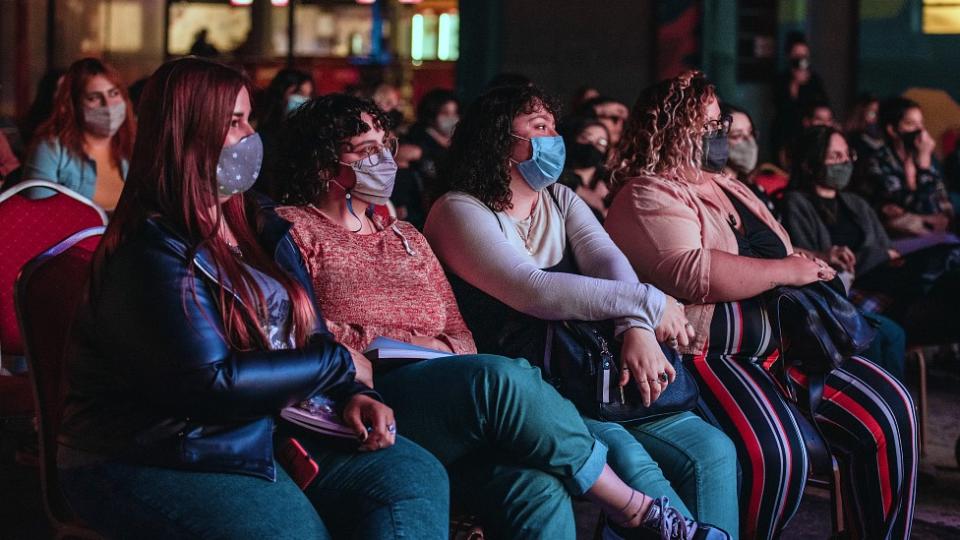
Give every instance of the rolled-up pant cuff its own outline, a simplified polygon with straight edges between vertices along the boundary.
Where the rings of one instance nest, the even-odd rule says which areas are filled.
[[[595,440],[589,456],[568,483],[568,488],[572,494],[578,496],[583,494],[591,488],[598,479],[603,470],[607,460],[607,446],[602,442]]]

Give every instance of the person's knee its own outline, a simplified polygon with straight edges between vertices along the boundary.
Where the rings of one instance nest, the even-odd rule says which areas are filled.
[[[397,462],[396,472],[401,473],[403,477],[396,482],[394,488],[398,490],[394,497],[403,499],[412,498],[421,498],[434,500],[449,507],[449,480],[447,472],[443,466],[432,454],[408,440],[398,439],[396,446],[392,450],[396,451],[394,458]]]
[[[709,475],[727,475],[731,478],[735,478],[737,473],[737,449],[727,435],[713,426],[705,425],[695,443],[690,445],[686,449],[691,457],[697,472],[698,477]]]
[[[528,385],[532,382],[540,382],[539,374],[525,359],[514,359],[500,356],[483,354],[477,356],[472,361],[474,373],[490,386],[501,389],[505,389]]]

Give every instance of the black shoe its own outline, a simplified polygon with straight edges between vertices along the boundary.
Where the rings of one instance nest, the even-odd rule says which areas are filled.
[[[720,529],[708,524],[704,524],[685,517],[676,509],[670,506],[666,496],[654,500],[637,528],[627,528],[610,523],[609,527],[617,534],[623,538],[631,539],[666,540],[730,540],[729,534]]]

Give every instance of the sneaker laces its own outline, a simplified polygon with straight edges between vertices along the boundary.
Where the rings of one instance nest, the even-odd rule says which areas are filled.
[[[667,497],[661,497],[653,501],[644,522],[646,524],[653,525],[656,521],[656,526],[660,533],[661,540],[692,540],[693,536],[696,531],[697,527],[695,522],[686,518],[678,509],[670,506]]]

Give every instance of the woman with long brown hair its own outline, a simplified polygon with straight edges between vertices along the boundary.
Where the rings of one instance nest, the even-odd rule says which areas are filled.
[[[145,130],[134,148],[129,182],[95,256],[89,296],[75,323],[76,346],[67,363],[69,388],[59,442],[58,464],[65,495],[80,518],[109,537],[328,538],[332,535],[371,538],[445,538],[448,509],[448,483],[441,465],[421,448],[397,436],[393,413],[370,388],[357,381],[349,352],[333,340],[312,302],[312,287],[297,251],[288,235],[289,224],[278,217],[270,205],[244,194],[258,177],[263,155],[259,137],[250,126],[250,85],[242,74],[221,64],[190,58],[164,64],[151,78],[144,89],[141,121]],[[311,432],[284,427],[316,461],[312,472],[303,455],[289,475],[274,462],[274,417],[285,406],[325,395],[360,440],[359,452],[335,446]],[[304,451],[289,441],[286,451]]]
[[[92,200],[107,211],[114,209],[122,191],[134,142],[136,127],[132,106],[126,89],[117,71],[106,63],[93,58],[84,58],[71,65],[59,86],[54,99],[54,108],[51,117],[38,128],[33,147],[23,173],[23,180],[45,180],[61,184]]]
[[[807,475],[807,458],[801,432],[788,405],[787,381],[778,375],[782,360],[762,294],[779,285],[799,286],[836,277],[825,262],[796,254],[786,232],[747,186],[721,173],[726,161],[729,118],[722,118],[714,87],[700,72],[690,71],[645,90],[637,101],[621,141],[613,185],[616,194],[604,225],[643,279],[686,303],[688,316],[697,337],[681,349],[687,365],[697,379],[707,414],[735,441],[741,466],[741,537],[766,539],[776,536],[797,510]],[[913,403],[907,390],[893,377],[868,360],[853,355],[826,376],[822,397],[814,418],[841,464],[847,522],[857,538],[909,538],[913,509],[917,463],[917,434]],[[805,394],[808,382],[804,374],[791,369],[792,385]]]

